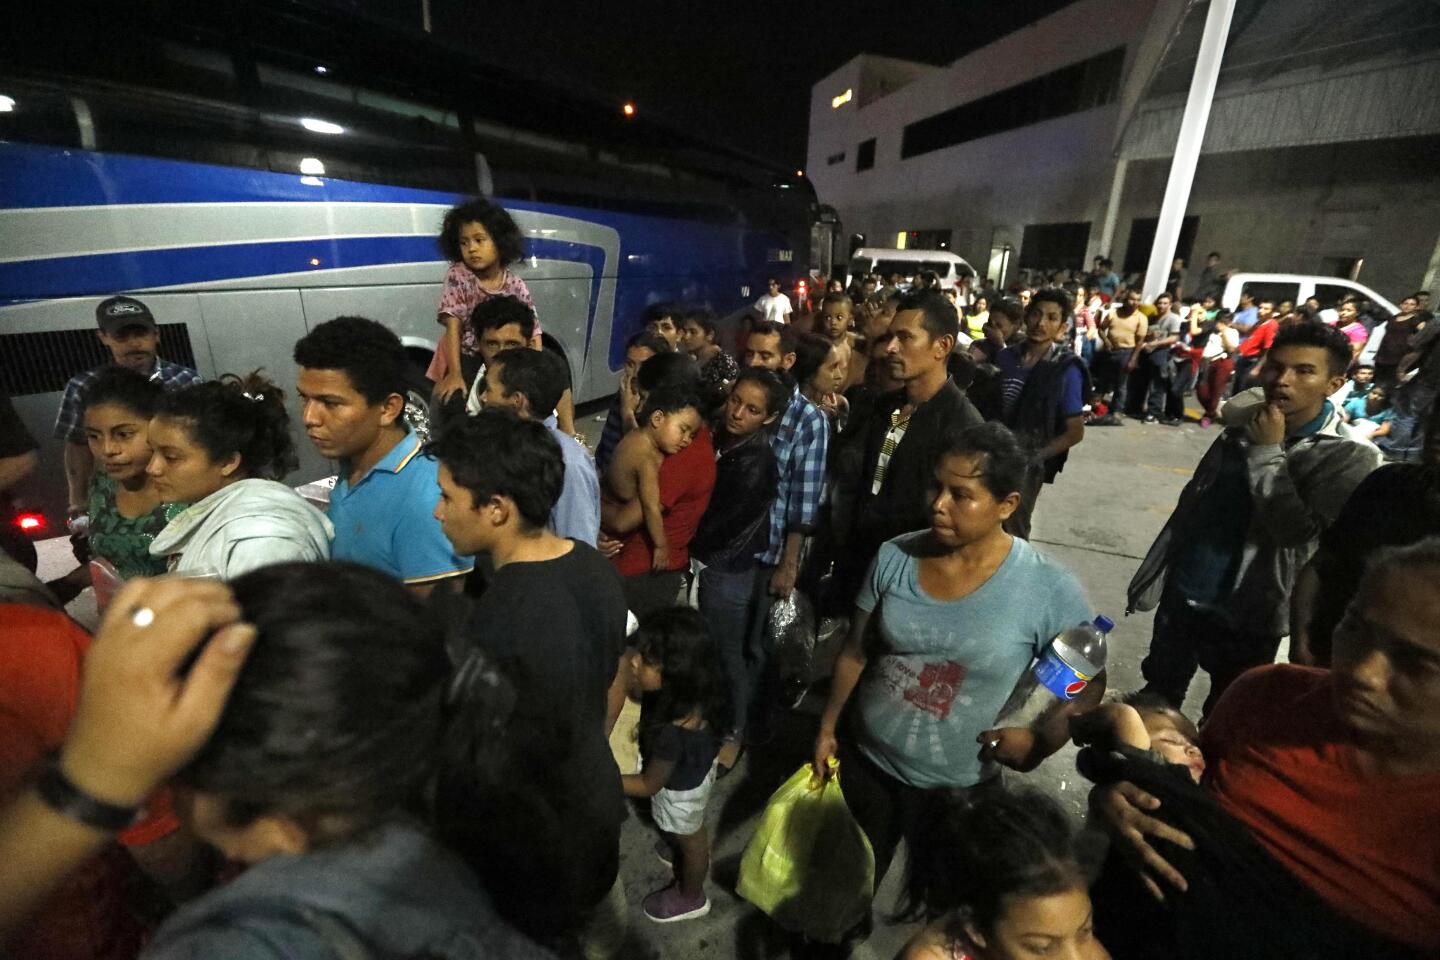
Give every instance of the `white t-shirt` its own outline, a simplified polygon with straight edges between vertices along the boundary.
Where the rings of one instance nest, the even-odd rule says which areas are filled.
[[[788,322],[789,315],[793,312],[791,303],[787,295],[779,293],[772,296],[767,293],[756,300],[755,309],[763,315],[765,320],[780,323]]]

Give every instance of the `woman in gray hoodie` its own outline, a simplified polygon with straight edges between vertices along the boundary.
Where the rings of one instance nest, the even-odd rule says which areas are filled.
[[[151,424],[152,456],[147,470],[164,502],[192,503],[157,535],[150,548],[153,555],[167,557],[171,572],[229,580],[262,565],[286,561],[327,560],[334,529],[324,514],[278,480],[296,466],[283,392],[257,372],[243,379],[231,374],[166,395]]]

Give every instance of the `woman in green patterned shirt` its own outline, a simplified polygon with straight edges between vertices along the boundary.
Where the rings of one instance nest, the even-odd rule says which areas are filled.
[[[116,367],[101,373],[88,391],[84,413],[85,434],[97,467],[88,492],[89,544],[93,557],[110,562],[123,579],[164,574],[165,558],[150,556],[149,547],[156,535],[187,505],[182,503],[161,504],[159,494],[145,470],[151,456],[147,427],[162,394],[162,385],[128,369]]]

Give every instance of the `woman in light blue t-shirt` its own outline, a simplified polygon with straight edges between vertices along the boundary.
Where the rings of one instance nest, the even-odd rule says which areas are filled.
[[[906,824],[923,820],[922,806],[941,797],[998,783],[998,764],[1029,771],[1068,739],[1068,714],[1099,700],[1104,684],[1093,683],[1063,716],[1053,712],[1030,729],[991,730],[1000,709],[1029,666],[1057,634],[1093,616],[1076,576],[1002,528],[1017,507],[1028,458],[1008,428],[989,422],[949,437],[937,458],[931,528],[897,537],[882,546],[858,597],[851,636],[837,658],[832,689],[815,748],[817,770],[838,754],[847,802],[875,851],[877,888]]]

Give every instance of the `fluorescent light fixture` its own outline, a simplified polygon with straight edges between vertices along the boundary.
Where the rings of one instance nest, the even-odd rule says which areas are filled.
[[[13,112],[17,103],[14,98],[7,95],[0,95],[0,113],[4,113]]]
[[[838,108],[852,100],[853,96],[853,88],[847,88],[844,92],[832,98],[832,109]]]
[[[328,67],[321,65],[316,65],[314,68],[314,72],[318,75],[326,75],[329,71]]]
[[[299,166],[300,173],[313,176],[323,176],[325,173],[325,167],[323,163],[320,159],[313,157],[306,157],[301,160]]]
[[[306,117],[300,119],[300,124],[306,129],[312,132],[331,135],[339,135],[345,132],[341,125],[315,118]]]

